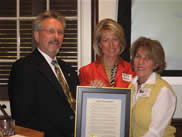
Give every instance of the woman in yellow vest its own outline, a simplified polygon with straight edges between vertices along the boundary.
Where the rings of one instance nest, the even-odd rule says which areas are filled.
[[[132,81],[129,87],[133,89],[134,92],[133,97],[133,101],[132,124],[132,137],[174,137],[176,130],[171,124],[171,120],[173,116],[175,110],[176,104],[176,96],[170,85],[164,80],[159,76],[164,69],[166,65],[164,51],[159,41],[148,39],[150,38],[141,37],[135,41],[132,46],[131,50],[132,62],[133,68],[136,74],[136,76]]]

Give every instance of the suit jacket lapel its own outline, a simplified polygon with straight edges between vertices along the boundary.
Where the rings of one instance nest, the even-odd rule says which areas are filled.
[[[125,73],[128,75],[132,75],[132,74],[128,74],[126,72],[127,69],[125,68],[125,66],[123,65],[124,64],[123,61],[124,61],[121,57],[119,61],[118,70],[117,70],[116,77],[115,77],[115,81],[117,81],[121,77],[122,80],[127,81],[126,79],[124,79],[124,75]]]
[[[118,69],[115,77],[115,81],[117,81],[121,76],[122,78],[122,73],[124,72],[124,68],[122,60],[123,61],[120,57],[120,59],[118,65]]]
[[[101,75],[99,77],[103,78],[105,81],[106,83],[107,81],[110,86],[110,82],[108,82],[109,80],[105,72],[104,68],[102,64],[101,59],[97,59],[99,60],[96,60],[96,68],[97,74]]]
[[[62,94],[63,93],[62,88],[59,83],[55,75],[49,65],[45,59],[37,49],[35,49],[35,52],[34,50],[33,54],[35,57],[36,64],[38,68],[38,71],[44,75],[53,87],[55,87],[56,90],[60,90],[58,91]]]

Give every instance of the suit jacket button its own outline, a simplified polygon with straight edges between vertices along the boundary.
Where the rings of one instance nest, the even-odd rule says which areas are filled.
[[[73,120],[74,118],[74,116],[72,115],[68,117],[70,118],[68,119]]]

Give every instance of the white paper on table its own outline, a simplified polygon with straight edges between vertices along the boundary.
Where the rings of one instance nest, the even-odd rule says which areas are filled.
[[[86,137],[120,137],[120,131],[121,113],[121,109],[122,101],[119,99],[103,99],[95,98],[91,98],[87,100],[86,121]]]

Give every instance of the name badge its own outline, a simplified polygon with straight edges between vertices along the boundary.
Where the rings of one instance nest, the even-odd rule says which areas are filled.
[[[125,81],[130,82],[132,79],[132,75],[130,74],[122,73],[122,79]]]

